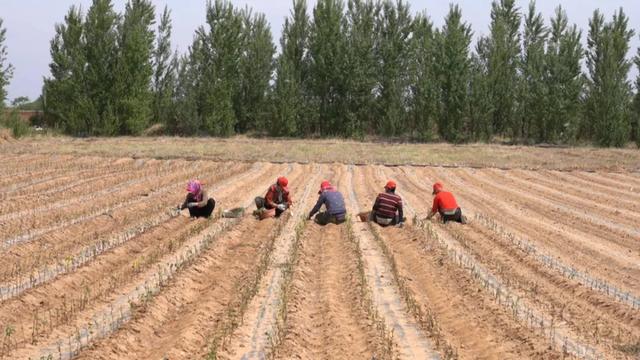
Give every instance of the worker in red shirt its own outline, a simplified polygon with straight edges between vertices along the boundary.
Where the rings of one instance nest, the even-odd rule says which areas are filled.
[[[465,224],[466,220],[452,193],[443,190],[443,185],[438,182],[433,185],[433,195],[435,195],[432,208],[425,220],[430,220],[437,213],[439,213],[443,222],[453,221]]]
[[[395,193],[397,185],[393,180],[387,182],[384,188],[385,192],[379,194],[376,199],[370,216],[370,220],[375,222],[384,227],[385,226],[393,225],[402,226],[404,220],[403,215],[403,205],[401,197]]]
[[[270,217],[279,217],[293,204],[288,187],[288,179],[282,176],[277,179],[276,183],[270,186],[267,191],[265,197],[256,197],[255,202],[257,209],[254,213],[254,215],[258,216],[261,220]]]

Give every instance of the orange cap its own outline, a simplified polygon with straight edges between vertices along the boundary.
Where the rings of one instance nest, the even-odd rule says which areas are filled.
[[[323,191],[324,191],[332,187],[331,183],[329,181],[325,180],[321,182],[319,194]]]
[[[288,179],[286,177],[282,176],[277,179],[277,184],[283,188],[286,188],[288,185]]]
[[[440,182],[436,182],[433,186],[433,194],[437,194],[435,193],[442,191],[443,187],[443,186]]]
[[[396,182],[392,180],[389,180],[385,186],[385,188],[391,190],[395,190],[397,186]]]

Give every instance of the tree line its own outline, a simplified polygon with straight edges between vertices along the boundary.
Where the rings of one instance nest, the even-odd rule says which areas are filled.
[[[291,137],[330,136],[360,138],[367,136],[395,137],[424,141],[442,140],[455,143],[501,139],[521,143],[559,143],[592,142],[601,146],[623,146],[633,139],[640,145],[640,96],[628,78],[633,62],[640,68],[640,52],[630,61],[630,41],[635,35],[622,8],[608,20],[597,9],[590,18],[587,34],[570,23],[565,11],[559,6],[550,20],[545,20],[532,1],[526,9],[517,8],[514,0],[496,0],[492,3],[490,31],[471,48],[473,33],[459,6],[451,4],[443,26],[438,29],[425,11],[414,14],[405,0],[321,0],[310,10],[305,0],[293,0],[290,15],[286,18],[277,51],[266,16],[223,0],[207,1],[204,24],[195,31],[193,42],[183,55],[171,50],[171,13],[166,7],[156,20],[156,10],[150,0],[128,0],[123,14],[116,13],[111,0],[94,0],[86,13],[72,6],[51,42],[51,74],[44,82],[43,97],[48,117],[54,125],[73,135],[139,135],[152,124],[160,123],[172,134],[225,136],[247,133]],[[586,48],[580,41],[586,36]],[[635,87],[640,88],[640,75]]]

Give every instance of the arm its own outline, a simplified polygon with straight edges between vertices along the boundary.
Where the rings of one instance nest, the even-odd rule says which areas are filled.
[[[183,210],[187,208],[188,206],[189,201],[189,197],[188,194],[185,198],[185,200],[181,206],[180,205],[180,210]]]
[[[403,206],[402,201],[400,201],[397,208],[399,216],[399,224],[403,223],[404,216],[403,213]]]
[[[268,207],[273,208],[277,207],[277,205],[273,200],[274,196],[274,192],[273,192],[271,187],[270,187],[265,197],[265,202]]]
[[[438,196],[434,197],[432,209],[430,211],[425,220],[430,220],[438,211]]]
[[[196,202],[196,205],[194,206],[201,208],[206,206],[208,202],[208,195],[206,191],[204,190],[202,190],[202,199],[200,202]]]
[[[309,214],[309,218],[313,217],[320,209],[326,200],[326,199],[323,193],[318,199],[317,203],[315,205]]]
[[[284,200],[288,207],[291,207],[293,204],[292,198],[290,193],[286,193],[285,196]]]

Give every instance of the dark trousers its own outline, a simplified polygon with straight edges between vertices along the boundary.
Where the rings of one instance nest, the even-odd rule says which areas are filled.
[[[341,224],[345,222],[346,218],[346,214],[338,214],[332,215],[327,212],[321,212],[316,215],[314,219],[315,222],[320,225],[326,225],[330,223],[337,224]]]
[[[451,215],[447,215],[441,212],[440,214],[444,224],[450,221],[454,221],[459,223],[463,223],[463,219],[461,209],[457,207],[455,214]]]
[[[264,197],[256,197],[254,200],[257,208],[258,210],[265,209],[270,210],[273,208],[268,206],[267,207],[266,200]],[[279,217],[284,211],[277,208],[275,210],[275,217]]]
[[[195,217],[197,218],[202,217],[206,218],[210,217],[212,213],[215,208],[215,200],[211,198],[210,198],[207,203],[208,204],[204,207],[196,207],[190,208],[188,209],[191,217]]]

